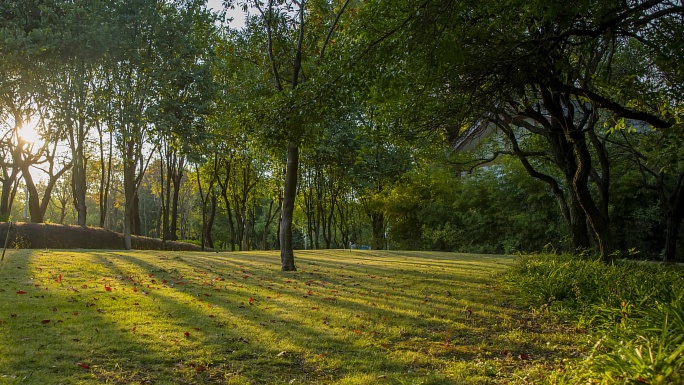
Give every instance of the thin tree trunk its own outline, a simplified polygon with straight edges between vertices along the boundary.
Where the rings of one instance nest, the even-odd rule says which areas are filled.
[[[297,177],[299,161],[299,149],[294,143],[289,142],[287,152],[287,160],[284,189],[281,213],[280,240],[281,267],[283,271],[297,271],[294,261],[293,240],[293,220],[294,206],[297,189]]]
[[[206,198],[203,192],[199,170],[199,168],[196,164],[195,168],[197,180],[201,203],[202,222],[201,225],[201,250],[204,251],[205,249],[206,219]]]
[[[84,145],[86,133],[85,130],[85,117],[81,114],[78,120],[75,136],[72,131],[70,138],[71,138],[72,159],[73,167],[71,176],[72,178],[72,191],[74,202],[74,206],[77,212],[77,224],[82,227],[86,227],[87,214],[86,195],[87,191],[86,172],[87,159],[84,153]]]
[[[215,194],[212,190],[211,195],[211,205],[209,218],[207,222],[206,231],[206,235],[205,237],[208,248],[214,249],[214,244],[212,236],[212,230],[215,220],[216,211],[217,207],[217,199]]]
[[[135,162],[131,159],[124,159],[124,195],[125,199],[124,218],[124,232],[123,230],[124,238],[124,246],[126,250],[132,250],[133,217],[135,192],[135,180],[134,176],[135,170]]]
[[[100,147],[100,158],[101,172],[100,179],[99,198],[100,200],[99,205],[100,211],[99,226],[103,229],[105,226],[108,208],[109,192],[111,181],[113,155],[113,135],[110,130],[109,153],[107,162],[105,163],[104,151],[103,134],[100,124],[98,124],[97,127],[99,135]]]

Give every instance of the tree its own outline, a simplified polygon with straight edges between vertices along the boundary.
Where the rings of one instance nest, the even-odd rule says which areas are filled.
[[[55,52],[50,68],[47,82],[48,86],[45,102],[48,107],[51,122],[58,133],[66,138],[71,151],[72,168],[71,179],[73,202],[78,214],[78,225],[86,226],[87,211],[86,198],[87,188],[86,169],[87,165],[86,148],[88,137],[95,120],[101,118],[98,113],[103,106],[97,104],[95,97],[103,84],[101,73],[105,52],[111,50],[110,24],[103,22],[111,18],[111,11],[103,2],[95,0],[73,3],[58,2],[53,10],[46,13],[53,33],[56,37]]]
[[[398,80],[425,90],[409,101],[416,112],[415,123],[440,129],[455,143],[462,134],[487,121],[497,124],[503,129],[513,125],[542,136],[549,145],[545,148],[565,172],[567,185],[585,217],[598,244],[601,257],[609,259],[614,250],[608,210],[610,177],[610,166],[605,150],[605,137],[598,129],[603,123],[610,127],[623,119],[637,120],[656,128],[668,128],[674,123],[667,112],[654,108],[664,94],[632,92],[631,88],[656,90],[650,78],[631,78],[615,74],[615,53],[628,44],[658,45],[654,31],[672,31],[674,24],[668,21],[681,17],[682,8],[667,1],[591,2],[572,8],[560,2],[479,2],[475,4],[436,1],[427,3],[425,9],[411,23],[404,36],[410,44],[408,52],[418,45],[422,46],[418,54],[395,59],[412,63],[425,62],[434,63],[413,80],[403,76]],[[438,112],[447,118],[434,119],[430,116]],[[572,222],[582,225],[580,217]],[[598,195],[591,192],[594,187],[598,189]]]
[[[197,39],[183,39],[184,32],[193,33],[197,25],[211,25],[212,20],[201,1],[181,1],[173,3],[163,3],[147,0],[140,0],[133,3],[117,4],[116,17],[119,45],[113,54],[109,72],[114,113],[113,121],[118,147],[123,160],[123,176],[125,196],[124,237],[126,248],[130,249],[130,238],[137,221],[137,190],[151,155],[159,144],[153,141],[153,119],[162,116],[163,120],[155,120],[161,125],[160,130],[172,130],[180,126],[183,130],[192,130],[196,125],[188,126],[187,122],[195,122],[199,117],[194,104],[188,103],[191,107],[188,112],[183,108],[186,95],[202,97],[201,93],[187,92],[200,83],[193,75],[194,66],[199,66],[201,73],[211,73],[202,68],[201,61],[205,52],[201,49],[189,49],[186,44],[197,43]],[[169,99],[166,87],[179,92],[174,99]],[[154,144],[152,151],[145,151],[145,144],[149,142]],[[187,69],[187,62],[192,67]]]
[[[292,234],[298,176],[300,148],[309,131],[315,128],[320,120],[320,111],[315,110],[318,104],[315,93],[335,78],[324,71],[329,61],[338,61],[339,57],[332,55],[330,45],[334,43],[333,36],[350,1],[346,1],[337,8],[332,2],[290,1],[281,2],[270,0],[265,2],[243,2],[243,7],[254,6],[258,12],[258,16],[251,19],[242,35],[238,36],[239,48],[245,51],[235,53],[239,56],[247,57],[269,78],[261,77],[272,86],[270,94],[265,95],[264,105],[267,109],[256,112],[261,116],[261,125],[265,125],[266,142],[273,148],[281,146],[286,148],[286,160],[282,206],[280,212],[280,229],[279,233],[282,271],[295,270]],[[262,55],[253,48],[261,49]]]

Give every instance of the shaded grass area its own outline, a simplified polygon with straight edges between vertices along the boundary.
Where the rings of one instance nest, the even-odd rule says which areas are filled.
[[[496,286],[496,275],[508,269],[511,257],[422,252],[330,251],[298,251],[299,272],[279,272],[279,254],[272,252],[226,253],[11,250],[0,267],[0,383],[63,384],[113,383],[186,384],[218,383],[235,384],[291,383],[304,384],[479,384],[540,383],[553,371],[563,371],[565,363],[583,354],[584,334],[555,325],[510,305],[511,297]]]

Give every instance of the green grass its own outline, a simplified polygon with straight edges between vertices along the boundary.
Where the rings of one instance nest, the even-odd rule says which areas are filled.
[[[297,251],[298,272],[279,272],[279,255],[274,252],[225,253],[10,250],[0,268],[0,384],[89,384],[100,383],[125,384],[259,384],[270,383],[325,384],[479,384],[540,383],[563,371],[564,365],[586,353],[584,334],[556,325],[512,306],[512,297],[497,286],[497,276],[511,266],[512,257],[423,252]]]

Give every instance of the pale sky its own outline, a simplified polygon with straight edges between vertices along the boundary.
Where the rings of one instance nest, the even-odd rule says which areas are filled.
[[[235,29],[243,29],[245,21],[245,15],[243,11],[237,6],[236,9],[227,11],[227,17],[233,18],[233,22],[230,23],[230,26]],[[212,9],[217,11],[223,9],[223,0],[208,0],[207,3],[208,7]]]

